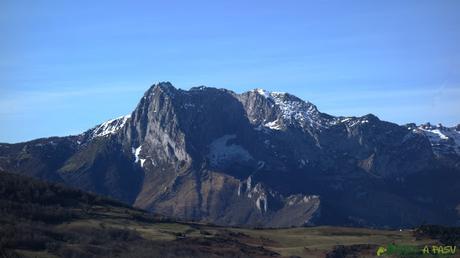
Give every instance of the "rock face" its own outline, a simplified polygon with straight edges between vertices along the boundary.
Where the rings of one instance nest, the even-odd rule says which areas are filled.
[[[458,128],[412,124],[401,126],[380,120],[372,114],[361,117],[337,117],[322,113],[312,104],[287,93],[269,92],[259,89],[240,94],[223,89],[196,87],[186,91],[177,89],[167,82],[152,86],[144,95],[132,114],[106,122],[77,136],[46,138],[18,144],[0,144],[0,170],[30,175],[42,179],[61,182],[79,188],[107,195],[142,208],[173,217],[203,221],[226,225],[269,227],[281,227],[319,224],[388,227],[409,227],[423,223],[459,224],[460,217],[456,209],[460,204],[460,149]]]

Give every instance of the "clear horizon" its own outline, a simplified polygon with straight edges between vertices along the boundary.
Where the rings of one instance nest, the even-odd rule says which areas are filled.
[[[359,116],[371,113],[384,120],[401,124],[413,122],[419,124],[427,122],[452,126],[460,123],[460,19],[460,1],[396,1],[374,2],[353,1],[354,5],[336,1],[294,1],[287,3],[271,1],[256,1],[248,3],[243,1],[222,2],[216,1],[179,2],[163,1],[122,3],[118,1],[78,2],[41,1],[32,3],[24,1],[1,1],[0,6],[0,32],[3,38],[0,45],[0,142],[18,142],[44,137],[78,134],[102,122],[131,112],[149,86],[159,81],[170,81],[174,86],[184,89],[201,85],[229,89],[239,93],[256,88],[288,92],[316,105],[320,111],[337,116]]]

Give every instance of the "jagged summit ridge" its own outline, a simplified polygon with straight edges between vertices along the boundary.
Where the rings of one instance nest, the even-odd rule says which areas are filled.
[[[332,116],[321,112],[311,103],[288,93],[274,92],[257,89],[238,94],[229,90],[201,86],[187,90],[177,89],[169,82],[162,82],[151,86],[145,93],[131,115],[110,120],[77,136],[45,138],[19,144],[0,144],[0,170],[14,172],[65,183],[78,188],[103,194],[164,215],[228,225],[245,225],[267,227],[282,227],[319,224],[353,225],[402,228],[424,222],[454,224],[460,220],[455,208],[460,206],[460,198],[450,193],[460,190],[460,156],[456,150],[459,129],[427,125],[414,125],[402,126],[381,120],[370,114],[359,117]],[[435,180],[439,184],[452,186],[426,188]]]
[[[407,128],[414,133],[422,134],[428,138],[432,146],[435,153],[439,155],[440,154],[455,154],[460,155],[460,132],[458,126],[454,127],[446,127],[441,124],[437,125],[433,125],[429,123],[425,123],[418,126],[414,124],[407,125]]]
[[[177,89],[169,82],[160,82],[151,86],[144,95],[140,104],[144,101],[148,102],[152,102],[155,95],[161,94],[167,98],[173,99],[182,94],[188,95],[189,93],[198,94],[203,94],[206,92],[223,92],[235,95],[240,101],[242,95],[250,95],[254,94],[262,97],[266,100],[268,105],[274,111],[271,111],[272,115],[267,117],[264,114],[262,119],[253,119],[256,131],[262,128],[266,128],[270,130],[285,130],[289,126],[296,126],[305,129],[311,128],[320,131],[342,123],[348,128],[353,128],[359,125],[366,124],[373,120],[379,119],[371,114],[360,117],[337,117],[322,113],[318,109],[313,103],[301,99],[291,94],[284,92],[268,91],[262,88],[257,88],[241,94],[237,94],[229,90],[203,86],[192,87],[188,90]],[[424,135],[430,142],[434,149],[435,153],[451,153],[460,154],[460,137],[459,126],[450,128],[440,125],[434,125],[427,123],[422,125],[409,124],[406,126],[411,132]],[[115,134],[127,125],[131,118],[131,114],[109,120],[88,131],[90,138],[103,137],[108,137]],[[197,106],[196,103],[186,102],[181,105],[187,110]],[[255,109],[261,108],[256,105]],[[155,108],[152,112],[156,112]]]
[[[281,117],[285,122],[289,123],[298,122],[300,126],[304,126],[307,122],[311,127],[315,127],[319,128],[327,125],[328,123],[323,120],[316,106],[311,103],[307,101],[304,101],[297,97],[293,95],[283,92],[270,92],[266,90],[258,88],[252,91],[264,97],[268,100],[272,102],[273,105],[279,108],[281,113]],[[266,122],[265,126],[274,129],[279,129],[279,121],[275,121]]]

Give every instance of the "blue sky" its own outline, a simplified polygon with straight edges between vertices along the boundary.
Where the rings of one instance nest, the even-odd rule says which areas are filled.
[[[407,1],[185,1],[38,1],[2,0],[0,6],[0,142],[17,142],[45,136],[77,134],[99,123],[131,112],[144,92],[150,85],[159,81],[171,81],[175,86],[186,89],[200,85],[226,88],[241,92],[255,88],[288,92],[315,103],[321,111],[336,115],[361,115],[372,113],[383,119],[401,124],[409,122],[424,122],[441,123],[451,126],[460,122],[460,0]]]

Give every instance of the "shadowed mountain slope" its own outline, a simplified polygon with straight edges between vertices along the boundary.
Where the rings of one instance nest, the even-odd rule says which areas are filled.
[[[175,88],[169,83],[160,83],[148,89],[131,115],[108,121],[77,136],[46,138],[18,144],[0,144],[0,170],[9,171],[67,184],[85,190],[107,195],[138,207],[176,218],[199,220],[224,225],[241,225],[267,227],[280,227],[306,225],[344,225],[382,227],[411,227],[423,222],[453,225],[459,223],[460,195],[451,194],[460,191],[459,129],[427,125],[400,125],[380,120],[371,114],[360,117],[336,117],[320,112],[316,106],[287,93],[269,92],[259,89],[239,94],[223,89],[196,87],[187,91]]]

